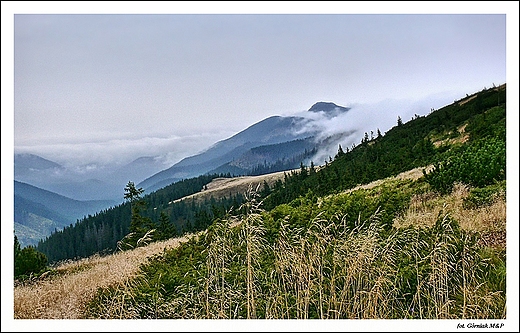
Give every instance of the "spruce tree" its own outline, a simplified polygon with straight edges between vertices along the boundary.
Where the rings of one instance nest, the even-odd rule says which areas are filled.
[[[153,223],[150,218],[144,217],[141,214],[141,209],[146,209],[146,204],[144,200],[142,200],[141,196],[144,191],[142,188],[137,188],[133,182],[129,181],[124,190],[125,190],[124,198],[130,202],[132,215],[129,228],[130,234],[125,237],[126,239],[125,243],[128,247],[132,248],[137,246],[139,242],[153,227]]]
[[[39,274],[46,268],[48,261],[47,257],[42,253],[38,251],[32,246],[28,246],[22,249],[20,245],[16,235],[14,237],[14,277],[17,278],[24,276],[28,276],[32,274]]]

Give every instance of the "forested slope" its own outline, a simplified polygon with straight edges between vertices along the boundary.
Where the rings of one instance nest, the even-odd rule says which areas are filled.
[[[428,165],[460,154],[464,150],[466,139],[475,142],[486,137],[493,137],[505,142],[505,85],[499,87],[481,91],[424,116],[418,116],[407,122],[397,119],[397,125],[385,133],[366,133],[359,144],[352,147],[339,147],[337,155],[330,158],[318,172],[313,162],[308,166],[301,165],[299,172],[287,172],[285,177],[271,184],[264,184],[260,191],[264,201],[264,207],[269,210],[283,203],[288,203],[300,196],[321,196],[342,191],[356,185],[391,176],[416,167]],[[183,200],[170,203],[180,198],[200,191],[214,178],[231,175],[213,174],[180,181],[142,197],[144,204],[140,213],[148,222],[146,229],[156,229],[155,241],[207,228],[214,219],[221,218],[232,208],[236,208],[243,202],[243,195],[235,193],[209,198],[204,202]],[[97,252],[109,252],[117,249],[117,242],[129,234],[132,215],[129,202],[87,217],[73,226],[53,234],[38,244],[37,249],[46,254],[51,262],[71,258],[88,256]]]
[[[153,255],[130,280],[101,288],[85,307],[81,316],[88,318],[142,318],[211,319],[221,318],[322,319],[502,319],[510,316],[506,310],[506,123],[505,86],[479,92],[429,114],[404,122],[398,119],[397,125],[384,134],[362,137],[360,144],[347,149],[340,147],[336,156],[320,167],[302,165],[299,170],[285,173],[283,178],[259,188],[251,187],[229,207],[214,199],[210,210],[220,213],[205,217],[209,222],[183,244]],[[150,197],[137,198],[127,205],[131,223],[150,222],[149,210],[138,210],[140,200],[150,203]],[[157,197],[152,209],[171,201],[172,197]],[[198,185],[207,186],[210,180],[206,179]],[[142,229],[145,235],[152,230]]]

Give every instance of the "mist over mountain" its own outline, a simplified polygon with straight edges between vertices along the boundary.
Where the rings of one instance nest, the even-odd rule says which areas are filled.
[[[423,115],[433,108],[445,105],[459,95],[444,92],[413,101],[389,99],[371,104],[353,104],[347,107],[324,101],[314,103],[309,109],[295,114],[271,116],[250,126],[241,132],[233,134],[186,133],[182,136],[146,137],[141,140],[134,139],[92,144],[49,146],[41,146],[44,158],[29,147],[15,147],[15,152],[32,152],[28,154],[15,154],[15,179],[77,200],[111,200],[121,202],[123,198],[124,186],[131,180],[149,192],[168,185],[175,181],[206,173],[255,174],[259,172],[279,171],[297,167],[302,162],[308,165],[312,161],[316,165],[322,165],[337,153],[339,143],[344,148],[360,142],[366,131],[370,135],[379,129],[383,132],[395,125],[398,114],[405,121],[417,114]],[[217,140],[224,135],[228,135],[227,139]]]
[[[106,183],[96,178],[99,174],[99,170],[95,166],[80,168],[76,167],[70,168],[33,154],[15,154],[14,159],[14,180],[32,185],[61,195],[70,197],[77,200],[106,199],[110,199],[110,189]]]
[[[137,185],[148,191],[153,191],[178,180],[197,176],[206,173],[228,173],[236,175],[245,175],[264,167],[266,171],[281,171],[268,168],[272,165],[278,163],[281,169],[286,170],[297,167],[304,161],[309,162],[325,138],[321,137],[322,127],[316,124],[321,118],[330,119],[345,115],[350,108],[344,107],[328,102],[317,102],[307,112],[296,116],[273,116],[265,119],[251,126],[229,138],[218,142],[205,151],[196,155],[185,158],[171,167],[151,176]]]
[[[35,182],[40,182],[47,178],[59,177],[65,173],[66,169],[62,165],[33,154],[24,153],[22,154],[14,154],[14,178],[30,183]]]
[[[505,176],[504,146],[496,140],[505,140],[505,101],[505,86],[480,92],[455,101],[451,104],[438,110],[433,110],[426,116],[415,116],[409,121],[398,122],[387,131],[373,131],[375,135],[361,127],[365,134],[360,136],[359,124],[354,121],[368,115],[360,108],[354,108],[334,118],[328,119],[322,111],[308,113],[292,133],[301,135],[313,129],[317,135],[299,139],[254,147],[237,158],[214,169],[219,171],[248,172],[252,175],[263,174],[258,177],[234,177],[212,173],[184,179],[144,195],[146,219],[141,220],[150,228],[157,227],[159,240],[166,233],[175,234],[204,229],[217,219],[228,214],[230,207],[240,207],[247,184],[252,178],[269,180],[259,192],[267,210],[305,195],[326,195],[417,168],[426,168],[439,158],[448,160],[462,150],[475,157],[474,148],[480,147],[480,139],[488,136],[498,159],[490,164],[487,159],[479,159],[480,163],[490,167],[501,177]],[[130,230],[131,215],[130,204],[125,204],[80,221],[79,225],[55,234],[38,248],[58,260],[78,255],[74,250],[62,248],[63,239],[68,239],[71,244],[81,244],[82,255],[86,256],[98,251],[114,247]],[[273,172],[272,168],[280,166],[287,167],[286,161],[314,161],[320,150],[326,151],[327,147],[334,147],[335,154],[318,168],[298,166],[297,170]],[[400,212],[402,199],[391,199],[390,203]],[[437,178],[431,178],[433,186],[444,186],[445,182],[437,182]],[[196,193],[202,195],[205,200],[191,200]],[[370,208],[370,214],[377,208],[378,202],[374,201]],[[176,228],[170,230],[164,214]],[[351,147],[343,143],[362,140]],[[414,174],[418,176],[424,175],[420,169],[415,169]],[[450,152],[446,153],[444,142],[448,142]],[[192,159],[203,160],[203,156],[193,156]],[[469,148],[463,148],[459,145],[467,142]],[[356,214],[349,213],[350,217],[356,219]],[[342,150],[335,145],[342,142]],[[295,154],[295,151],[307,153],[302,155]],[[385,197],[380,192],[376,191],[377,196]],[[474,167],[465,163],[472,172]],[[478,172],[487,177],[488,172]],[[303,201],[298,201],[297,210]],[[222,146],[220,141],[214,146]],[[393,223],[391,217],[387,223]],[[102,239],[104,243],[96,243]]]
[[[48,160],[36,155],[32,154],[24,153],[26,154],[15,154],[14,158],[15,166],[15,174],[21,176],[33,172],[40,172],[48,170],[61,170],[64,168],[59,164]]]
[[[124,187],[129,181],[140,181],[165,168],[165,157],[161,156],[151,157],[140,157],[131,162],[121,166],[107,165],[92,163],[88,165],[67,167],[34,154],[15,154],[14,163],[14,180],[25,183],[77,200],[96,200],[123,201]]]

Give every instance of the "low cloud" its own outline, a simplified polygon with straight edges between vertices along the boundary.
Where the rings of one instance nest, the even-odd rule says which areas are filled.
[[[322,141],[331,137],[312,159],[315,164],[322,164],[330,157],[334,157],[338,150],[340,144],[344,150],[360,143],[366,133],[370,136],[376,136],[378,130],[383,134],[396,125],[399,116],[405,123],[417,115],[424,116],[431,112],[431,110],[440,108],[451,103],[459,94],[447,92],[433,95],[417,100],[402,100],[388,99],[372,104],[341,105],[351,109],[332,118],[324,112],[314,112],[304,111],[292,115],[307,119],[303,126],[296,133],[318,133],[317,141]]]
[[[228,133],[222,132],[210,132],[183,136],[167,136],[161,137],[147,136],[139,138],[123,139],[113,139],[101,142],[88,142],[62,143],[22,146],[15,146],[15,153],[31,153],[60,164],[65,167],[80,173],[96,171],[104,171],[108,169],[123,166],[140,157],[153,157],[167,167],[172,165],[187,156],[193,155],[205,149],[217,141],[225,138]]]
[[[162,169],[166,169],[186,157],[192,156],[207,149],[217,142],[230,137],[236,133],[229,130],[216,129],[202,133],[179,135],[151,135],[141,136],[125,133],[118,138],[116,133],[111,133],[110,137],[92,135],[97,141],[82,142],[77,139],[70,143],[47,143],[28,145],[15,145],[15,153],[31,153],[60,164],[74,174],[89,177],[98,177],[116,169],[122,167],[140,157],[152,157]],[[460,95],[444,93],[424,98],[418,101],[402,100],[386,100],[372,104],[360,104],[342,105],[351,109],[346,112],[333,117],[323,112],[315,112],[303,111],[290,116],[302,117],[306,120],[298,131],[300,133],[308,132],[317,133],[317,140],[322,140],[329,137],[334,137],[328,144],[323,146],[312,160],[317,165],[322,164],[337,153],[339,143],[344,149],[360,143],[365,133],[376,135],[378,129],[384,133],[397,124],[397,117],[401,117],[405,123],[417,115],[427,115],[432,108],[436,109],[453,102],[453,98]]]

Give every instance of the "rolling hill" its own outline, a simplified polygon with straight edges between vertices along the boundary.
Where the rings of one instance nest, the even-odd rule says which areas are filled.
[[[31,245],[35,245],[42,239],[49,235],[53,232],[76,222],[77,220],[111,206],[115,202],[107,201],[81,201],[72,199],[22,182],[14,181],[14,214],[15,232],[22,246]]]

